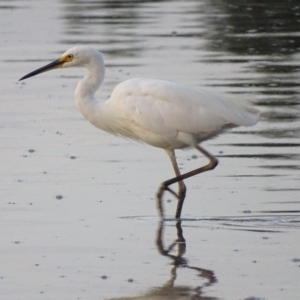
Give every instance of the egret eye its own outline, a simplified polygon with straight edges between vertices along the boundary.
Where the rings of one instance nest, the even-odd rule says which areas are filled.
[[[72,59],[73,59],[73,54],[69,54],[67,57],[67,58]]]

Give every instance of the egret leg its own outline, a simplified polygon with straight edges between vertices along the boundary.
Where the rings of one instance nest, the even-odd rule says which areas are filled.
[[[178,206],[182,206],[185,198],[186,192],[186,187],[183,181],[182,180],[178,180],[178,193],[176,193],[166,185],[163,184],[166,182],[163,182],[157,194],[158,204],[158,208],[162,218],[164,209],[163,208],[162,197],[163,193],[167,190],[172,194],[178,199]],[[175,153],[173,149],[165,149],[166,152],[170,158],[171,162],[177,178],[181,175],[176,159]]]
[[[181,175],[175,157],[174,150],[166,150],[172,162],[176,175],[177,176],[162,183],[157,194],[158,204],[158,208],[162,217],[163,217],[164,213],[162,202],[162,196],[165,190],[169,191],[178,198],[178,202],[176,211],[175,218],[179,219],[180,217],[183,205],[184,199],[179,197],[179,193],[178,195],[169,188],[169,186],[177,182],[178,184],[182,183],[184,187],[184,197],[185,195],[186,189],[183,180],[204,172],[214,169],[218,164],[218,160],[212,155],[199,145],[196,145],[195,148],[200,151],[203,155],[207,157],[210,161],[207,165]]]
[[[172,163],[172,165],[176,175],[176,177],[181,176],[181,174],[177,163],[175,154],[174,150],[166,150],[166,151],[169,156]],[[178,198],[184,200],[186,193],[186,187],[183,181],[181,180],[179,181],[178,182]]]
[[[183,206],[183,204],[186,194],[186,187],[182,179],[181,181],[178,181],[178,194],[176,195],[178,199],[178,204],[177,208]],[[174,170],[177,178],[178,177],[182,175],[181,174],[177,163],[175,154],[174,150],[166,150],[166,151],[169,156]]]

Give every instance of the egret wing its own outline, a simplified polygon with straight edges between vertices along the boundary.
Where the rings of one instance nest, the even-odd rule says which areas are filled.
[[[224,98],[210,92],[195,88],[192,88],[170,82],[157,80],[136,78],[124,82],[118,85],[112,93],[111,100],[118,109],[119,117],[122,117],[149,131],[167,135],[174,136],[181,132],[189,133],[193,134],[215,132],[227,125],[237,126],[242,125],[247,126],[254,125],[258,119],[258,111],[242,102],[236,99]]]

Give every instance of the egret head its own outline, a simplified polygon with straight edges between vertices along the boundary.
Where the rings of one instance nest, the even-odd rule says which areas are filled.
[[[101,53],[96,50],[90,47],[84,46],[77,46],[68,50],[58,59],[45,66],[42,67],[24,76],[20,79],[18,80],[23,80],[28,78],[39,74],[45,72],[55,69],[60,68],[64,68],[76,66],[84,66],[90,63],[93,57],[101,57]]]

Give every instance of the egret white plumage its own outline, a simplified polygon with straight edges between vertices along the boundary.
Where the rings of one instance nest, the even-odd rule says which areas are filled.
[[[139,141],[164,149],[170,158],[176,177],[163,182],[160,186],[157,193],[158,206],[161,216],[163,216],[162,198],[164,191],[168,190],[178,198],[177,207],[175,217],[180,218],[183,204],[186,193],[186,187],[183,180],[200,173],[214,169],[218,165],[218,160],[203,148],[200,143],[217,135],[232,127],[241,126],[252,126],[258,122],[259,111],[243,101],[223,97],[207,91],[161,80],[142,78],[129,79],[117,85],[108,100],[104,101],[96,99],[95,94],[105,78],[105,67],[102,55],[99,51],[87,46],[77,46],[68,50],[57,60],[24,76],[20,80],[57,68],[76,67],[86,67],[86,73],[83,79],[79,81],[75,93],[75,98],[77,106],[85,118],[96,127],[113,134]],[[174,150],[193,146],[209,159],[209,164],[182,175],[177,164]],[[171,190],[169,186],[178,182],[178,194]]]

